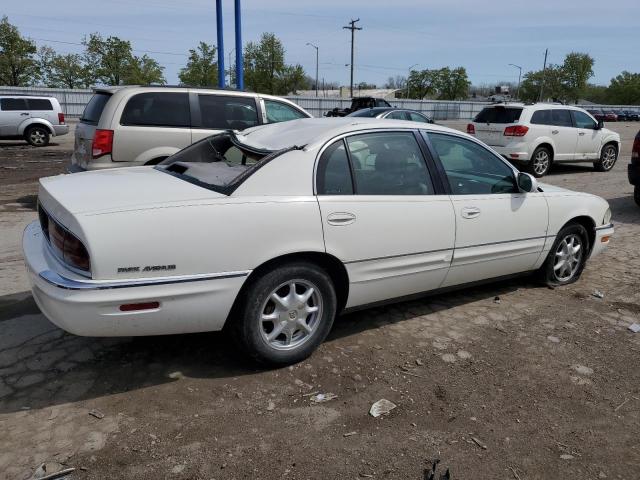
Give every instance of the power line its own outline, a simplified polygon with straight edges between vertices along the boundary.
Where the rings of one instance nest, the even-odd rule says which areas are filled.
[[[169,52],[156,51],[150,50],[136,49],[132,48],[132,51],[140,53],[145,53],[158,54],[180,56],[184,56],[188,57],[190,55],[185,53]],[[83,43],[64,41],[48,39],[38,38],[32,38],[35,40],[46,42],[65,44],[72,45],[85,46]]]

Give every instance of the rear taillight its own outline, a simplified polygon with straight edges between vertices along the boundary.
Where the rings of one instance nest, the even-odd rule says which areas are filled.
[[[90,271],[90,261],[88,251],[81,241],[56,221],[43,209],[39,206],[39,213],[40,221],[43,232],[56,256],[70,266],[76,269],[88,272]]]
[[[529,129],[527,126],[520,125],[516,125],[514,126],[510,126],[505,128],[504,132],[504,136],[512,136],[521,137],[526,135]]]
[[[112,153],[112,150],[114,131],[112,130],[97,129],[94,135],[92,145],[92,157],[95,158],[101,157],[101,156]]]
[[[60,112],[59,114],[58,112],[58,120],[59,124],[64,124],[65,122],[65,118],[64,113]]]
[[[632,159],[640,159],[640,134],[639,134],[635,137],[632,149],[632,153],[631,155]]]
[[[473,135],[475,134],[475,129],[474,125],[470,123],[470,124],[467,125],[467,133]]]

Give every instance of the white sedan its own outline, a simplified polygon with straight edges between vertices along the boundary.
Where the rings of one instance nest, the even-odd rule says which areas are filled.
[[[376,303],[533,271],[548,285],[565,285],[578,279],[588,258],[604,250],[614,232],[608,202],[596,196],[538,184],[531,175],[520,173],[496,153],[469,135],[440,126],[403,121],[342,118],[338,119],[305,119],[216,135],[189,146],[157,166],[81,173],[41,179],[39,195],[39,220],[25,228],[23,247],[34,297],[42,312],[54,323],[73,334],[92,336],[132,336],[227,330],[251,357],[272,364],[287,364],[306,358],[326,337],[337,313]]]

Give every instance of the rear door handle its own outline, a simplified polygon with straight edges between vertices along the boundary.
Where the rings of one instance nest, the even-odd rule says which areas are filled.
[[[579,132],[579,136],[584,136],[586,133],[587,132]]]
[[[480,216],[481,212],[480,208],[474,207],[463,207],[461,211],[461,215],[463,218],[470,219],[476,218]]]
[[[20,113],[21,116],[27,116],[30,114],[28,113]]]
[[[559,132],[559,130],[552,130],[552,134],[558,134]]]
[[[339,226],[349,225],[355,222],[357,216],[352,213],[348,212],[333,212],[327,216],[327,221],[330,225]]]

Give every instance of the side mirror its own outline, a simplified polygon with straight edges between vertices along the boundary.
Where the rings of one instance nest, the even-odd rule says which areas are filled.
[[[601,118],[599,121],[598,119],[598,123],[596,129],[596,130],[600,130],[600,129],[604,128],[604,122]]]
[[[524,193],[532,193],[538,191],[538,184],[536,179],[531,175],[527,173],[519,172],[517,178],[517,182],[519,190]]]

